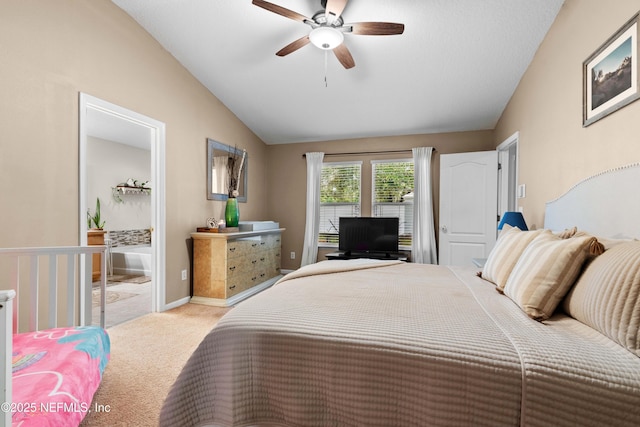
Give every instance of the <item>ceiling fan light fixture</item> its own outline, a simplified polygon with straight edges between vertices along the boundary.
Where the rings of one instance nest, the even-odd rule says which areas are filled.
[[[313,45],[321,49],[326,50],[331,50],[340,45],[344,40],[344,36],[342,32],[332,27],[322,26],[312,30],[309,35],[309,39]]]

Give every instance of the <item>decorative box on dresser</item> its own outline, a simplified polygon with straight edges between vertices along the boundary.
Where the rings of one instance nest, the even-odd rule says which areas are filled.
[[[217,306],[230,306],[259,292],[274,284],[280,278],[281,252],[281,233],[285,230],[280,228],[259,231],[220,233],[200,232],[192,233],[193,243],[193,294],[191,302]]]

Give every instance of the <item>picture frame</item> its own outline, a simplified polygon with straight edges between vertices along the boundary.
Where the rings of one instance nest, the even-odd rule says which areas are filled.
[[[639,11],[592,54],[583,63],[583,128],[590,125],[640,98],[640,82],[638,78],[638,41]]]

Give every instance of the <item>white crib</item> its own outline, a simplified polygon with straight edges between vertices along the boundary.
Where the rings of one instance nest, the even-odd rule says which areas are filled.
[[[0,286],[6,290],[0,290],[0,385],[0,402],[3,408],[11,408],[12,394],[12,341],[14,333],[68,326],[91,326],[92,312],[92,254],[101,253],[101,271],[106,273],[106,246],[65,247],[0,249],[0,272],[8,272],[9,278],[8,283],[3,274],[0,278]],[[100,281],[100,326],[104,328],[105,323],[106,285],[106,274],[102,274]],[[29,298],[28,311],[28,324],[26,328],[20,323],[21,306],[18,302],[22,293],[27,293]],[[46,322],[42,322],[39,315],[39,303],[43,291],[48,292],[47,317]],[[11,426],[12,412],[3,410],[0,419],[0,427]],[[59,305],[66,306],[65,315],[58,317]],[[59,300],[60,294],[66,294],[64,301]],[[46,271],[41,271],[41,265],[47,265]],[[65,278],[61,284],[61,277]]]

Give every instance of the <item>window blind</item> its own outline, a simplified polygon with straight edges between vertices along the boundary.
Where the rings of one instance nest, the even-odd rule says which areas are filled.
[[[325,163],[322,168],[320,198],[320,220],[319,243],[325,245],[338,245],[339,217],[353,217],[360,216],[361,196],[361,162],[341,162],[339,163]]]
[[[388,160],[372,161],[372,215],[378,217],[399,217],[399,245],[404,249],[410,248],[412,241],[413,217],[414,164],[412,159],[404,159],[400,160]]]

